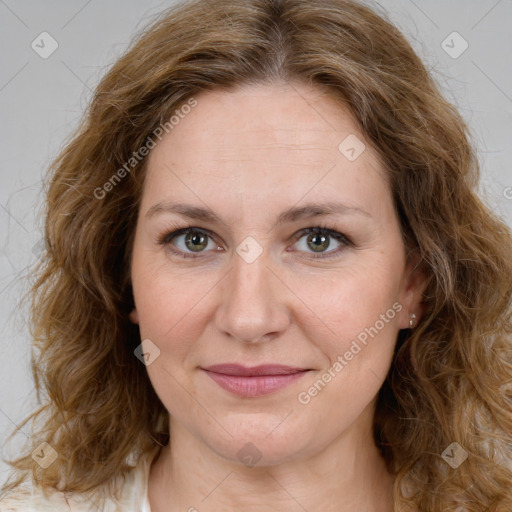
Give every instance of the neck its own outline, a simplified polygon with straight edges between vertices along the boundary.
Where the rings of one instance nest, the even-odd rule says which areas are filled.
[[[386,469],[384,461],[374,443],[370,431],[363,436],[346,435],[334,441],[322,451],[300,457],[274,465],[247,467],[240,463],[225,459],[187,431],[180,423],[171,421],[171,435],[169,444],[165,446],[151,467],[148,492],[152,512],[173,512],[181,511],[196,512],[233,511],[243,509],[259,512],[279,511],[290,512],[300,510],[330,512],[393,512],[392,491],[393,479]]]

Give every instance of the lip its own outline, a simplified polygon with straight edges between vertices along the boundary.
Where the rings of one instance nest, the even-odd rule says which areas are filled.
[[[246,397],[256,397],[266,395],[277,391],[289,385],[303,376],[310,370],[302,368],[280,365],[262,365],[251,367],[247,367],[237,364],[219,364],[205,368],[201,368],[211,379],[224,389],[239,396]]]
[[[307,370],[304,368],[287,366],[283,365],[270,364],[266,364],[250,367],[246,367],[236,363],[229,363],[225,364],[218,364],[203,368],[204,370],[220,374],[235,376],[264,376],[287,375],[298,373]]]

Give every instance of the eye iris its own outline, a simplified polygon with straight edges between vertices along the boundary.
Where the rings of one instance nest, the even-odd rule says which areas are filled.
[[[189,249],[195,252],[199,252],[207,246],[207,236],[201,233],[187,233],[185,243]],[[192,242],[192,245],[189,245],[189,242]]]
[[[316,233],[312,233],[307,237],[308,245],[312,240],[314,244],[309,246],[316,252],[321,252],[329,247],[329,240],[327,236]]]

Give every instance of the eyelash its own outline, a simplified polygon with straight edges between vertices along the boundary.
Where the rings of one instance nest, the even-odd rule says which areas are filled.
[[[158,237],[157,241],[159,245],[168,246],[169,250],[174,254],[185,259],[191,258],[194,259],[202,257],[203,252],[196,255],[190,253],[186,253],[173,247],[172,240],[177,237],[192,232],[200,233],[206,235],[212,240],[216,237],[213,232],[209,230],[190,225],[180,228],[176,226],[162,235]],[[335,230],[329,228],[325,226],[317,225],[317,226],[301,229],[294,237],[295,243],[303,237],[310,234],[317,234],[330,236],[342,244],[340,247],[334,250],[312,256],[313,259],[332,258],[339,254],[344,247],[351,247],[355,244],[345,235]]]

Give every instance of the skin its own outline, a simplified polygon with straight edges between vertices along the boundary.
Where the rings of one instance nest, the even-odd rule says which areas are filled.
[[[244,86],[230,91],[210,91],[197,96],[198,104],[151,151],[134,241],[131,273],[136,306],[129,318],[140,327],[141,339],[150,339],[161,352],[147,368],[149,378],[170,415],[170,441],[151,465],[148,491],[152,512],[241,510],[262,511],[392,511],[391,489],[392,480],[374,443],[372,425],[376,396],[390,367],[398,330],[409,327],[409,314],[414,312],[420,321],[424,277],[408,262],[384,169],[347,109],[317,86],[282,84]],[[239,397],[221,388],[200,369],[210,365],[234,362],[249,366],[273,362],[311,370],[287,387],[262,397]],[[298,401],[298,394],[308,390],[349,349],[353,340],[397,303],[402,308],[307,405]],[[278,215],[286,208],[337,201],[366,211],[301,218],[275,226]],[[218,223],[187,218],[164,208],[147,215],[156,204],[172,201],[211,209],[223,220]],[[183,234],[160,245],[159,239],[177,229],[190,226],[209,230],[214,233],[196,253]],[[353,244],[345,245],[328,236],[329,245],[315,252],[315,236],[299,232],[318,225],[344,234]],[[367,147],[357,159],[351,162],[337,147],[349,134],[355,134]],[[235,250],[250,235],[264,251],[249,264]],[[236,454],[250,441],[262,456],[254,467],[247,466]],[[194,259],[172,254],[171,247],[182,253],[199,256]]]

